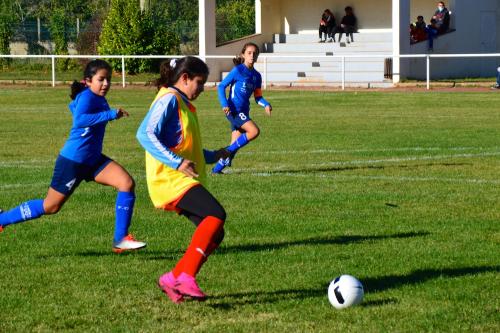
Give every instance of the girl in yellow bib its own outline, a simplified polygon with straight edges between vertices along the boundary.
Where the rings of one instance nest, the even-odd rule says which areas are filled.
[[[226,158],[230,154],[224,149],[213,151],[203,150],[202,145],[196,108],[191,104],[203,91],[209,72],[207,65],[201,60],[195,57],[181,58],[162,63],[160,70],[160,77],[156,82],[159,91],[137,133],[137,138],[146,151],[146,171],[148,190],[153,203],[156,208],[175,211],[191,220],[197,226],[191,241],[184,255],[171,271],[162,275],[158,282],[159,286],[175,304],[182,302],[185,296],[200,300],[207,298],[196,282],[196,275],[207,258],[222,242],[224,235],[223,227],[226,217],[225,210],[220,204],[205,188],[205,163],[214,163],[221,158]]]

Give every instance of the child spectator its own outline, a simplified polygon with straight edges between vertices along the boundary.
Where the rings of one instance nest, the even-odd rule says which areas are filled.
[[[335,41],[334,35],[333,35],[336,31],[336,22],[333,14],[329,9],[325,9],[325,10],[322,15],[320,22],[319,31],[319,42],[326,42],[328,37],[329,42]],[[322,39],[323,35],[324,34],[325,34],[325,38],[324,40]]]
[[[411,41],[413,43],[415,43],[423,41],[427,39],[426,26],[423,16],[419,15],[416,22],[415,23],[410,25],[410,29]]]
[[[356,28],[357,19],[353,13],[353,11],[352,7],[348,6],[344,8],[346,14],[342,19],[340,26],[339,43],[341,42],[342,34],[344,32],[346,33],[346,37],[347,43],[353,42],[353,32],[355,32]],[[349,36],[351,37],[351,41],[349,41]]]

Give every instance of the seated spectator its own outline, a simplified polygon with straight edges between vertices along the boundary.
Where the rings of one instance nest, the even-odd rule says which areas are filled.
[[[335,42],[335,34],[337,31],[337,25],[336,20],[332,12],[328,9],[326,9],[327,19],[327,30],[328,38],[329,36],[328,42]]]
[[[334,34],[337,30],[335,18],[333,14],[329,9],[325,9],[325,10],[322,15],[320,22],[319,31],[319,42],[326,42],[328,37],[329,42],[335,41]],[[325,35],[325,39],[323,41],[323,34]]]
[[[438,6],[436,12],[435,12],[433,17],[436,21],[436,25],[438,33],[438,34],[442,34],[448,31],[449,30],[450,20],[450,14],[448,10],[445,6],[444,2],[440,1],[439,3],[438,1]]]
[[[341,41],[343,31],[344,32],[346,33],[346,37],[347,43],[354,42],[353,37],[353,32],[355,32],[356,28],[357,19],[353,13],[353,11],[352,7],[348,6],[346,8],[345,6],[345,11],[346,15],[343,17],[341,22],[339,32],[340,30],[339,37],[339,44]],[[351,37],[351,41],[349,41],[349,36]]]
[[[412,44],[417,43],[416,33],[416,29],[414,24],[412,23],[410,23],[410,43]]]
[[[326,10],[325,10],[322,15],[320,20],[319,31],[319,41],[320,43],[326,41],[327,35],[327,24],[326,20],[327,20],[326,14]],[[323,41],[323,34],[325,34],[325,38]]]
[[[418,15],[420,16],[417,16],[417,21],[415,23],[415,27],[416,29],[420,29],[425,31],[426,25],[425,20],[424,22],[424,17],[422,15]]]
[[[437,21],[433,18],[430,22],[432,22],[426,27],[426,31],[428,39],[428,49],[429,51],[433,51],[433,40],[437,37],[438,33]]]
[[[410,33],[411,43],[415,43],[423,41],[427,39],[426,26],[423,16],[419,16],[418,15],[416,23],[410,25]]]

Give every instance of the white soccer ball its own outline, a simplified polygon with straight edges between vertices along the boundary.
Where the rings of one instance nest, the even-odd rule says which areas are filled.
[[[364,291],[362,283],[354,277],[350,275],[342,275],[335,278],[330,284],[328,288],[328,298],[330,302],[335,308],[340,309],[346,308],[360,303],[362,300],[364,295]]]

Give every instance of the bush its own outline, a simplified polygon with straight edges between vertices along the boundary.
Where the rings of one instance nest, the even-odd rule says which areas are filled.
[[[106,19],[103,24],[103,28],[98,46],[98,52],[102,55],[159,55],[178,54],[179,50],[179,39],[178,35],[168,30],[166,24],[162,24],[160,18],[156,17],[150,12],[141,12],[139,5],[139,1],[119,0],[112,0],[110,10]],[[127,59],[126,68],[127,72],[132,74],[135,73],[156,70],[155,66],[158,62],[151,59]],[[109,60],[115,70],[121,70],[121,60]]]

